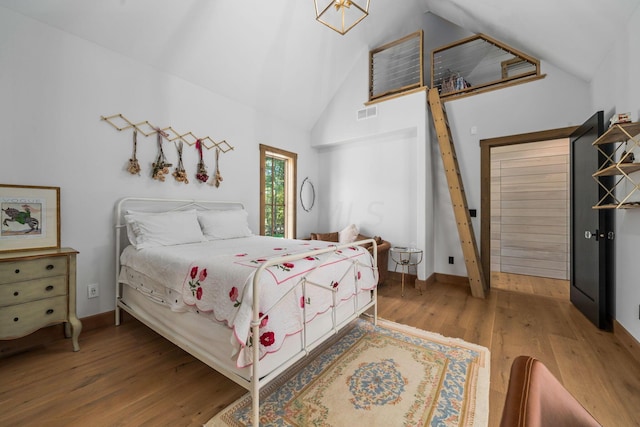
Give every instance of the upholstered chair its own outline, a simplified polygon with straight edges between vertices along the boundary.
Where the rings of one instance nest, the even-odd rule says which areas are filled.
[[[386,279],[388,271],[388,255],[391,244],[378,236],[372,238],[376,241],[377,247],[377,265],[379,276],[378,285],[382,284]],[[333,242],[339,242],[339,232],[331,232],[329,233],[310,233],[310,240],[319,240]],[[362,235],[358,235],[355,240],[357,241],[371,238],[363,235]],[[372,252],[373,245],[368,245],[368,250]]]
[[[514,360],[511,369],[505,404],[502,415],[500,427],[592,427],[601,426],[583,406],[578,402],[554,376],[542,362],[530,356],[519,356]]]

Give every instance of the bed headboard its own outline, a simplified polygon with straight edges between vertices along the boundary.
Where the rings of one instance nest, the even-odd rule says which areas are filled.
[[[239,202],[204,200],[177,199],[141,198],[131,197],[119,199],[115,205],[114,220],[116,239],[116,265],[119,259],[121,251],[129,244],[126,233],[124,215],[129,211],[156,213],[195,209],[200,211],[213,210],[221,210],[244,209],[244,205]]]
[[[120,257],[121,253],[129,244],[126,229],[125,214],[130,211],[157,213],[196,209],[200,211],[215,210],[223,210],[244,209],[244,205],[239,202],[181,199],[168,199],[146,198],[127,197],[116,201],[114,213],[115,237],[115,256],[116,306],[116,325],[120,325],[120,310],[118,305],[122,290],[118,279],[120,271]]]

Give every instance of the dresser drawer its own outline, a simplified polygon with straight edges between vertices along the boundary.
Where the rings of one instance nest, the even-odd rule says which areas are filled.
[[[28,334],[40,328],[48,325],[67,321],[67,296],[57,296],[57,297],[4,307],[0,307],[0,339],[7,339],[20,337]]]
[[[5,283],[10,283],[46,277],[50,277],[67,274],[67,257],[48,257],[46,258],[40,258],[10,262],[0,263],[0,284]]]
[[[24,303],[41,299],[65,295],[67,294],[67,276],[56,276],[52,277],[19,282],[6,284],[0,284],[0,307]]]

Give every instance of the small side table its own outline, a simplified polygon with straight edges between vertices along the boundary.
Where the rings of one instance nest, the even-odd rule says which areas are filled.
[[[405,247],[391,247],[390,250],[392,260],[396,263],[395,269],[396,273],[399,265],[401,267],[402,279],[401,296],[404,296],[404,291],[405,273],[408,274],[410,266],[417,266],[422,260],[423,256],[423,252],[421,249]]]

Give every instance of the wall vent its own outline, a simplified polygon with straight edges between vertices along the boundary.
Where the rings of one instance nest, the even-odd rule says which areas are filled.
[[[378,116],[377,115],[377,106],[372,106],[370,107],[364,108],[357,111],[357,119],[358,121],[367,119]]]

